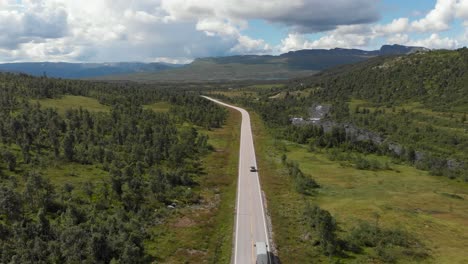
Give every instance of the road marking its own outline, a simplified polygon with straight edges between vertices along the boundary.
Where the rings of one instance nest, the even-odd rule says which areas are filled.
[[[254,237],[253,231],[253,227],[252,223],[253,223],[252,219],[253,215],[252,208],[252,203],[249,203],[249,210],[250,216],[249,214],[250,222],[250,233],[251,241],[253,241]],[[253,244],[251,247],[251,258],[254,263],[255,263],[254,248]],[[249,191],[249,200],[252,201],[252,193],[253,192]],[[249,181],[250,183],[250,178]]]
[[[238,243],[239,221],[240,190],[241,182],[241,170],[243,167],[241,155],[242,156],[241,148],[243,140],[242,135],[247,135],[248,133],[244,134],[242,130],[247,130],[247,125],[249,126],[250,130],[250,134],[248,138],[247,137],[248,142],[252,144],[253,156],[253,164],[258,168],[256,161],[255,145],[253,141],[252,130],[249,113],[245,110],[241,108],[230,105],[208,97],[206,96],[201,96],[207,99],[214,102],[236,110],[240,112],[242,117],[241,122],[241,128],[239,152],[238,185],[237,195],[236,224],[234,258],[234,264],[237,264]],[[269,241],[269,234],[268,234],[263,197],[261,190],[259,176],[258,172],[255,174],[258,186],[258,193],[260,200],[261,210],[264,229],[266,241],[265,242],[267,246],[267,252],[270,248]],[[251,212],[252,206],[250,205],[249,209],[250,215],[249,219],[251,220],[252,213]],[[250,232],[252,241],[252,221],[250,221],[250,225],[251,229]],[[254,253],[253,245],[249,245],[251,246],[251,252]],[[270,254],[268,254],[269,261],[271,264]],[[252,191],[249,196],[251,198]],[[246,118],[244,120],[244,114]],[[239,264],[245,264],[244,262]],[[245,127],[244,124],[247,124]],[[254,260],[255,263],[255,257]]]
[[[239,219],[240,211],[239,213],[240,196],[241,176],[240,178],[241,170],[241,150],[239,145],[239,158],[238,177],[237,196],[236,215],[236,226],[235,235],[234,264],[238,263],[237,262],[237,258],[238,240],[238,235],[237,235],[239,223]],[[241,142],[242,138],[242,122],[243,118],[241,113],[241,132],[239,136],[239,142]]]

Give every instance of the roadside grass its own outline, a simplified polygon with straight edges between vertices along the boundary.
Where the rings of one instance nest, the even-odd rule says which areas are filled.
[[[390,169],[373,171],[360,170],[337,161],[330,161],[325,151],[311,152],[304,146],[285,141],[276,141],[269,135],[258,116],[252,114],[257,153],[263,188],[267,195],[269,211],[272,217],[276,243],[279,249],[279,257],[283,263],[299,263],[326,262],[327,258],[321,255],[316,248],[311,245],[312,241],[307,235],[302,214],[304,206],[308,202],[315,204],[329,211],[337,220],[339,225],[343,230],[338,234],[342,237],[362,220],[374,223],[377,215],[382,227],[400,228],[407,231],[423,242],[424,246],[429,249],[429,258],[425,259],[425,263],[468,263],[466,251],[468,246],[468,184],[461,181],[428,175],[428,173],[406,165],[393,164],[389,158],[371,155],[364,157],[390,163]],[[316,180],[321,186],[313,197],[300,196],[295,192],[290,179],[285,175],[280,159],[282,153],[286,154],[289,160],[298,162],[302,171]],[[369,257],[374,249],[365,249],[366,254],[353,254],[340,260],[347,263],[375,263],[376,259]],[[414,263],[419,262],[410,256],[401,256],[399,263]]]
[[[156,112],[168,112],[171,106],[170,103],[166,102],[158,102],[148,105],[144,105],[143,108],[145,109],[152,110]]]
[[[201,203],[188,208],[174,209],[165,223],[154,226],[151,230],[152,239],[145,242],[148,252],[157,258],[158,263],[229,263],[231,259],[237,181],[240,126],[240,113],[234,110],[229,109],[229,116],[223,128],[207,131],[201,131],[209,136],[209,143],[215,150],[203,159],[205,174],[198,179],[199,186],[195,188],[200,191]]]
[[[267,201],[266,205],[268,213],[271,217],[273,232],[273,239],[278,250],[278,256],[282,263],[310,263],[312,259],[321,259],[320,252],[303,241],[304,230],[303,213],[306,202],[303,196],[296,192],[292,181],[288,176],[281,164],[281,144],[270,135],[260,118],[256,113],[250,112],[258,165],[262,189],[265,193]]]
[[[39,102],[42,107],[49,108],[53,108],[57,109],[58,113],[63,114],[69,109],[78,109],[81,107],[90,111],[95,112],[106,112],[110,110],[110,107],[99,103],[97,99],[81,96],[66,95],[56,99],[49,99],[31,100],[34,102]]]

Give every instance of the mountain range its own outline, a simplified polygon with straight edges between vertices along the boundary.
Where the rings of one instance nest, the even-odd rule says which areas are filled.
[[[102,76],[123,74],[127,74],[143,72],[150,72],[154,73],[160,71],[170,69],[181,66],[176,64],[156,63],[127,62],[109,63],[77,63],[55,62],[26,62],[22,63],[10,63],[0,64],[0,71],[9,72],[24,73],[35,76],[43,76],[45,75],[49,77],[75,79],[86,78],[90,78]]]
[[[123,62],[119,63],[53,63],[49,62],[27,63],[14,63],[0,64],[0,71],[19,72],[37,76],[46,75],[50,77],[65,78],[87,78],[109,80],[156,81],[210,81],[233,80],[278,80],[306,76],[313,74],[326,69],[345,64],[360,62],[376,56],[400,55],[412,53],[419,51],[427,51],[428,49],[421,47],[413,47],[398,45],[384,45],[378,50],[370,51],[338,48],[330,49],[313,49],[293,51],[276,56],[272,55],[241,55],[221,57],[196,58],[192,63],[185,65],[158,63]]]

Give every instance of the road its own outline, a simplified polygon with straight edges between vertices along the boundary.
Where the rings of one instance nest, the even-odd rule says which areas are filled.
[[[240,143],[237,198],[235,232],[234,260],[234,264],[244,264],[255,263],[256,259],[254,244],[256,242],[265,242],[270,249],[269,243],[263,203],[258,172],[250,172],[250,166],[254,166],[257,168],[255,152],[253,140],[249,113],[245,110],[241,108],[226,104],[217,100],[205,96],[205,98],[224,106],[232,108],[238,111],[242,114],[242,118]]]

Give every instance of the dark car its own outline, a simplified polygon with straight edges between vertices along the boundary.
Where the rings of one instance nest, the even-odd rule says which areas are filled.
[[[255,166],[251,166],[250,169],[251,172],[256,172],[257,170]]]

